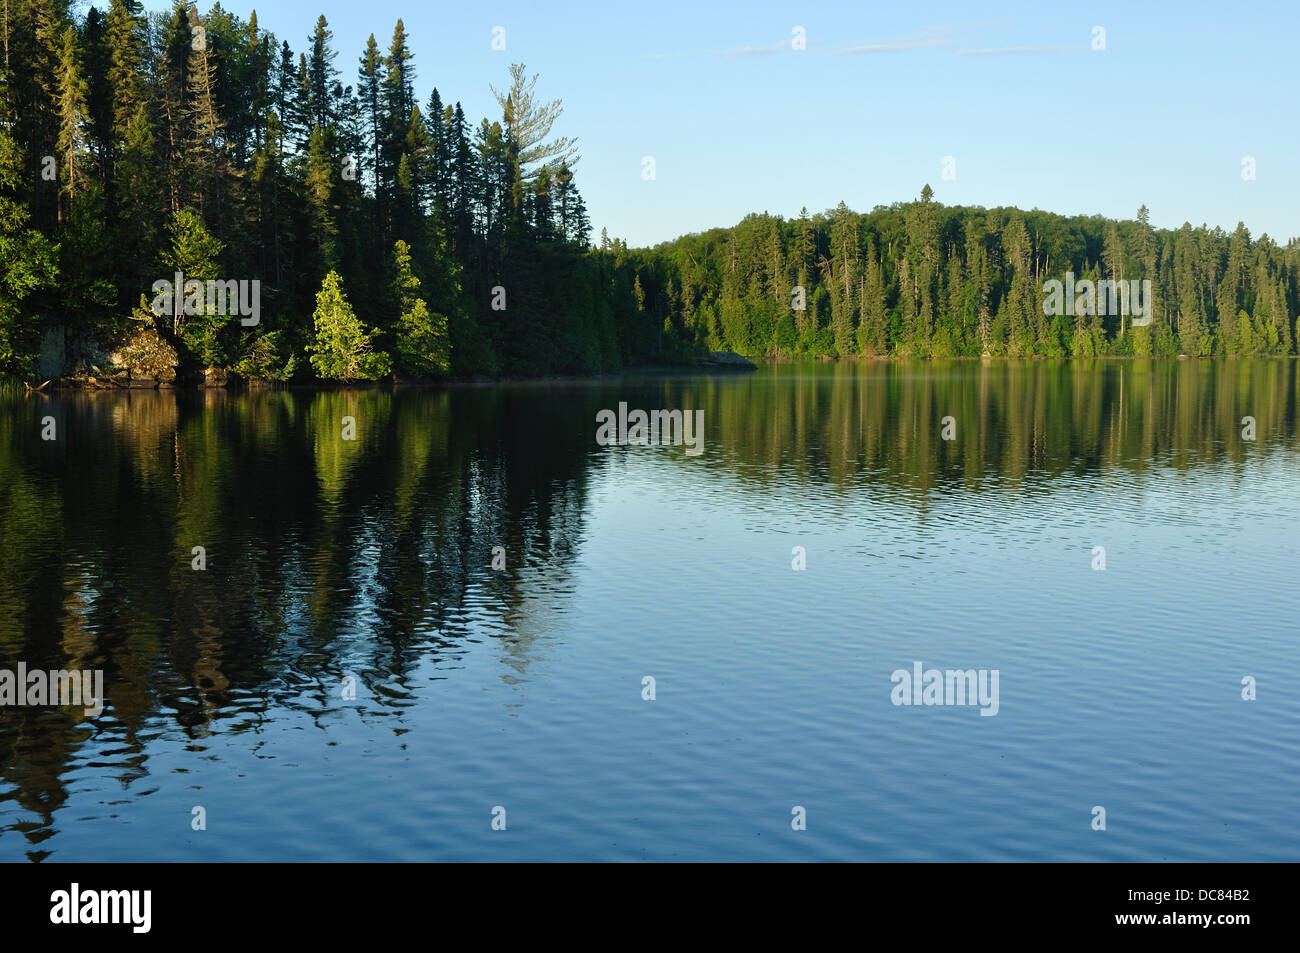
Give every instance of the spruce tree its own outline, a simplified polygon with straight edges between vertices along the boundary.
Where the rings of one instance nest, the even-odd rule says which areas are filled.
[[[374,351],[372,341],[378,331],[367,332],[346,298],[341,277],[332,269],[326,275],[316,299],[314,318],[315,337],[307,348],[312,366],[321,378],[346,382],[377,379],[391,373],[391,360],[387,354]]]

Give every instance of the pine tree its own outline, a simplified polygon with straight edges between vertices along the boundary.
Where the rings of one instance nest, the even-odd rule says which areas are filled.
[[[1117,282],[1122,282],[1124,278],[1124,249],[1116,225],[1112,222],[1107,230],[1103,255],[1103,261],[1106,268],[1107,276]],[[1129,322],[1128,316],[1121,316],[1118,322],[1118,335],[1120,339],[1124,339],[1126,326]]]
[[[296,119],[295,112],[297,97],[296,74],[294,68],[294,56],[286,40],[280,46],[273,79],[270,84],[270,94],[280,125],[282,135],[292,140]],[[281,151],[285,151],[286,143],[282,140],[278,145]]]
[[[109,65],[109,52],[107,42],[107,24],[104,17],[96,7],[89,7],[82,29],[84,75],[87,87],[88,138],[100,181],[110,183],[114,144],[113,129],[113,107],[108,75]]]
[[[413,89],[414,71],[411,61],[413,57],[403,23],[400,19],[396,23],[388,54],[385,59],[382,86],[385,121],[383,140],[380,147],[381,181],[385,189],[378,200],[387,215],[386,223],[391,234],[395,218],[400,217],[391,207],[397,199],[394,193],[402,157],[406,152],[406,139],[415,102]]]
[[[510,66],[511,84],[507,90],[491,89],[503,114],[504,137],[515,147],[511,157],[512,175],[512,200],[517,207],[524,192],[534,187],[543,169],[575,166],[578,160],[576,141],[563,136],[547,142],[553,126],[563,112],[563,106],[560,100],[543,103],[536,101],[534,91],[538,76],[527,77],[525,64],[519,63]]]
[[[385,192],[387,187],[381,180],[381,148],[383,144],[385,117],[382,96],[385,78],[383,59],[372,32],[368,38],[365,52],[360,61],[358,77],[358,92],[368,157],[366,167],[370,170],[372,186],[377,198]]]
[[[272,36],[260,30],[256,10],[250,12],[238,81],[233,85],[246,91],[247,118],[252,132],[252,139],[249,155],[264,144],[272,97],[271,80],[273,65]],[[241,145],[237,159],[239,166],[244,164],[245,152]]]
[[[310,42],[310,55],[307,61],[306,118],[311,127],[325,128],[336,123],[338,119],[336,98],[334,94],[338,73],[333,64],[337,54],[331,45],[333,36],[324,15],[319,15]]]
[[[291,228],[288,214],[292,199],[290,195],[282,148],[283,132],[277,112],[272,109],[267,114],[264,139],[253,155],[249,176],[254,198],[249,205],[250,213],[254,220],[260,257],[258,273],[274,277],[274,286],[279,287],[285,280],[290,261],[288,240]]]
[[[334,211],[335,171],[329,141],[332,133],[316,126],[311,134],[304,163],[304,189],[316,260],[321,270],[332,270],[338,263],[336,239],[338,231]]]
[[[445,134],[448,145],[453,199],[453,211],[449,231],[449,236],[454,251],[463,260],[467,260],[471,252],[474,229],[474,210],[477,197],[480,192],[480,170],[473,153],[463,109],[458,101],[445,120]]]
[[[174,214],[191,199],[190,172],[187,150],[191,140],[189,92],[192,37],[189,12],[183,0],[176,0],[159,41],[158,61],[154,64],[156,108],[160,120],[159,137],[159,157],[168,192],[170,214]]]
[[[126,131],[141,105],[146,103],[145,86],[142,75],[142,67],[145,30],[141,4],[136,0],[111,0],[108,16],[108,37],[109,59],[108,82],[112,94],[113,110],[113,134],[118,141],[126,139]]]
[[[24,177],[24,196],[28,201],[32,224],[38,229],[51,230],[56,226],[59,211],[56,187],[43,186],[45,180],[37,177],[34,165],[56,150],[60,128],[58,84],[63,35],[67,19],[58,0],[27,0],[15,10],[16,18],[11,38],[13,55],[21,66],[11,71],[12,93],[6,90],[5,99],[14,104],[15,113],[5,116],[6,126],[17,142],[31,147],[25,155],[28,173]]]
[[[431,210],[445,226],[449,221],[451,202],[450,158],[445,123],[445,109],[436,86],[431,93],[427,108],[427,127],[431,142],[431,154],[427,169],[430,192]]]
[[[59,126],[58,147],[61,160],[60,173],[64,191],[71,203],[85,187],[83,162],[86,150],[87,100],[88,90],[80,72],[75,32],[71,26],[64,30],[63,44],[59,67],[58,97],[59,101]],[[63,209],[60,203],[58,218],[62,221]]]
[[[187,119],[190,135],[186,150],[191,178],[191,197],[201,214],[216,222],[218,235],[224,238],[224,199],[226,192],[223,181],[226,163],[223,134],[225,126],[220,114],[216,97],[217,83],[215,59],[209,42],[192,43],[188,66],[189,83]]]
[[[118,264],[119,284],[123,300],[130,301],[133,295],[146,286],[150,276],[155,270],[159,251],[157,225],[165,215],[156,143],[145,104],[141,103],[127,129],[125,141],[117,166],[115,179],[118,213],[116,230],[121,257]]]

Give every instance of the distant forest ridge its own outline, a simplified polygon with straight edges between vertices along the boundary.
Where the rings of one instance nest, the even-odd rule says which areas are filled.
[[[471,125],[460,105],[431,84],[419,95],[412,43],[399,19],[385,47],[374,39],[342,61],[325,17],[319,17],[302,50],[217,5],[202,15],[185,3],[147,14],[136,0],[74,14],[71,0],[7,0],[0,74],[0,374],[29,380],[53,377],[148,384],[187,379],[339,380],[603,372],[640,364],[686,364],[715,349],[756,356],[912,356],[1283,355],[1296,353],[1298,244],[1205,227],[1153,230],[1144,207],[1133,221],[941,205],[926,185],[917,199],[857,214],[845,207],[791,219],[754,214],[737,224],[637,250],[602,232],[596,242],[577,182],[578,142],[552,133],[563,104],[537,95],[538,78],[514,63],[494,90],[500,114]],[[1140,315],[1116,312],[1102,296],[1050,296],[1054,280],[1073,290],[1109,282],[1150,289]]]
[[[1300,310],[1300,243],[1294,238],[1282,247],[1265,235],[1253,240],[1243,223],[1231,232],[1186,224],[1175,230],[1152,228],[1145,205],[1128,221],[1006,208],[943,206],[926,185],[917,199],[857,214],[845,206],[793,219],[754,214],[735,226],[685,236],[636,254],[640,282],[658,289],[652,308],[666,317],[665,334],[749,354],[964,356],[1136,356],[1283,355],[1295,353],[1295,317]],[[1101,286],[1108,282],[1145,285],[1144,317],[1127,310],[1107,314]],[[1087,282],[1097,289],[1090,301],[1068,293]]]

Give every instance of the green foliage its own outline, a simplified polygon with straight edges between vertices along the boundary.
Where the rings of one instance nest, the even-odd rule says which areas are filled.
[[[200,215],[187,207],[175,212],[169,230],[171,242],[167,263],[173,269],[182,273],[184,285],[188,285],[191,280],[201,281],[216,280],[223,244],[207,230]],[[229,352],[224,339],[231,322],[229,316],[206,312],[206,293],[203,312],[198,314],[186,314],[183,308],[173,307],[172,327],[192,357],[205,367],[224,367]],[[173,288],[173,296],[180,295],[183,289]]]
[[[285,353],[284,331],[272,331],[251,337],[234,370],[239,374],[250,379],[283,382],[291,379],[298,368],[298,355],[293,353]]]
[[[533,94],[538,79],[515,63],[499,116],[472,127],[461,107],[434,90],[426,102],[417,97],[416,48],[399,20],[386,53],[371,38],[352,86],[325,16],[318,17],[301,54],[257,25],[215,5],[200,17],[207,43],[194,46],[190,4],[175,0],[165,12],[145,12],[138,0],[113,0],[99,7],[27,0],[11,7],[0,95],[0,125],[11,138],[15,177],[5,193],[8,295],[0,304],[0,362],[16,367],[36,357],[44,325],[111,343],[124,331],[121,307],[179,269],[190,280],[258,281],[269,327],[245,327],[223,315],[174,315],[157,326],[185,365],[231,366],[253,377],[281,378],[293,372],[293,356],[316,331],[308,319],[324,273],[346,279],[362,326],[382,329],[382,342],[406,373],[423,376],[604,370],[635,360],[684,359],[691,351],[648,310],[633,307],[636,264],[618,242],[595,254],[586,245],[591,225],[574,174],[574,141],[550,134],[564,108]],[[419,292],[400,305],[390,300],[388,251],[399,240],[407,245],[407,275]],[[373,349],[355,365],[317,354],[332,375],[377,374],[384,359]],[[510,288],[511,309],[499,312],[490,306],[495,286]],[[42,178],[35,162],[51,153],[55,176]]]
[[[48,241],[40,232],[26,227],[30,216],[26,209],[11,196],[20,183],[22,159],[18,146],[8,134],[0,131],[0,368],[19,371],[24,370],[39,346],[35,316],[28,314],[23,307],[24,301],[38,289],[53,285],[57,277],[59,247]]]
[[[957,356],[1061,357],[1294,354],[1293,314],[1300,301],[1300,240],[1281,247],[1265,235],[1254,241],[1245,228],[1154,230],[1144,207],[1133,222],[1041,212],[943,206],[926,187],[920,199],[855,214],[844,205],[796,220],[753,214],[734,227],[684,237],[632,255],[646,311],[695,347],[806,356],[889,355],[938,358]],[[1078,281],[1150,281],[1150,325],[1132,327],[1130,314],[1045,313],[1045,280],[1065,281],[1067,271]],[[787,291],[802,286],[806,309],[794,310]],[[663,293],[666,288],[682,288],[676,299]]]
[[[450,345],[447,316],[439,313],[430,314],[425,301],[416,295],[420,287],[420,280],[412,273],[410,250],[406,242],[399,240],[395,244],[393,254],[393,291],[399,314],[396,331],[396,350],[399,367],[413,375],[445,375],[450,368]]]
[[[341,279],[337,272],[331,270],[324,278],[321,289],[316,298],[317,304],[314,314],[315,338],[307,347],[311,365],[320,377],[344,382],[376,379],[391,373],[391,358],[386,354],[372,350],[372,341],[378,330],[367,332],[346,298]]]
[[[186,280],[192,278],[204,281],[218,277],[218,260],[223,248],[222,243],[207,230],[201,217],[190,208],[182,208],[174,214],[170,227],[170,254],[167,261],[168,266],[183,273]]]

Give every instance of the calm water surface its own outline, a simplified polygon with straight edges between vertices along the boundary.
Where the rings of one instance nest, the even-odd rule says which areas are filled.
[[[93,720],[76,708],[0,708],[0,860],[880,859],[885,860],[1294,860],[1300,857],[1300,594],[1300,465],[1293,361],[782,365],[745,376],[682,376],[415,391],[100,394],[0,399],[0,667],[103,669],[108,708]],[[929,667],[1000,670],[1000,709],[893,706],[890,674],[917,661]],[[704,449],[596,445],[595,413],[623,400],[632,408],[704,409]],[[791,830],[793,806],[807,808],[807,831]],[[192,570],[192,547],[206,547],[207,571]],[[1242,700],[1242,677],[1257,679],[1258,700]],[[44,416],[56,419],[57,441],[40,439]],[[956,440],[940,440],[942,417],[954,417]],[[1107,830],[1090,829],[1096,805],[1106,807]],[[206,809],[207,830],[191,830],[193,807]],[[507,830],[491,830],[496,805],[507,809]],[[642,677],[655,678],[656,700],[642,700]],[[1242,439],[1242,417],[1255,418],[1256,440]],[[792,570],[793,547],[804,547],[806,570]],[[506,570],[492,570],[495,546],[505,547]],[[357,440],[340,437],[350,415]]]

